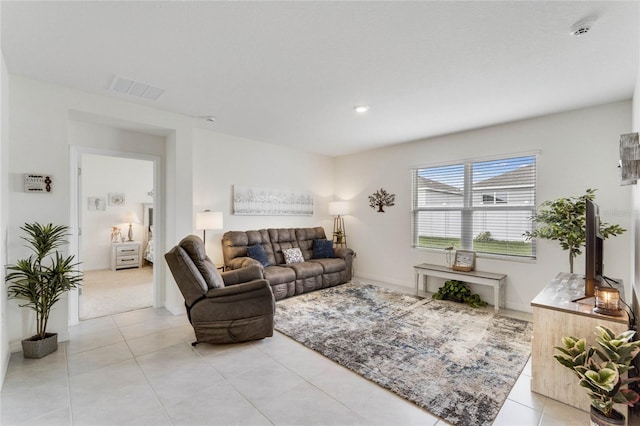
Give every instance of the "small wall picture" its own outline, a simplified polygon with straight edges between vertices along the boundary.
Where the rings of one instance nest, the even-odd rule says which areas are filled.
[[[104,197],[88,197],[88,210],[91,211],[105,211],[106,207],[106,198]]]
[[[123,193],[110,193],[108,194],[109,198],[109,206],[121,206],[125,205],[125,194]]]

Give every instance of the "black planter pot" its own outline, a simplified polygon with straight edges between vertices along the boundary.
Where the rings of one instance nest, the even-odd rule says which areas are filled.
[[[593,407],[591,407],[590,414],[591,426],[625,426],[625,416],[621,413],[614,409],[612,412],[612,417],[607,417],[602,413]]]
[[[57,333],[45,333],[45,338],[41,339],[36,335],[22,341],[23,355],[26,358],[41,358],[57,350],[58,346],[57,337]]]

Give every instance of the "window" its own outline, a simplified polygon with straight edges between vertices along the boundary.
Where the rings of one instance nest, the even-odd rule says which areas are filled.
[[[534,214],[536,186],[536,156],[525,156],[488,161],[468,162],[443,166],[413,169],[413,197],[412,222],[415,247],[442,249],[449,246],[459,249],[469,249],[482,253],[535,258],[535,245],[530,241],[525,241],[523,234],[534,229],[529,218]]]

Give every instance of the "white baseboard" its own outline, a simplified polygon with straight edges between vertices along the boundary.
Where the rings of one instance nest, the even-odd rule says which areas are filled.
[[[398,280],[388,277],[384,277],[377,275],[372,275],[364,273],[356,272],[354,275],[354,279],[365,279],[369,281],[380,283],[386,283],[411,289],[415,289],[415,283],[404,281]]]
[[[386,277],[382,277],[378,275],[373,275],[364,273],[356,272],[353,277],[354,281],[360,279],[365,280],[374,284],[379,283],[383,285],[385,284],[389,284],[396,287],[401,287],[400,291],[404,290],[408,293],[415,293],[415,282],[411,282],[403,281]],[[530,305],[517,304],[509,303],[508,300],[505,304],[505,309],[508,309],[521,312],[532,313],[532,309]]]
[[[17,340],[19,341],[13,341],[9,343],[9,349],[11,353],[18,352],[22,352],[22,340]],[[58,334],[58,343],[64,342],[70,340],[70,335],[67,329],[63,332],[57,332]],[[48,334],[52,331],[48,330],[47,332]]]

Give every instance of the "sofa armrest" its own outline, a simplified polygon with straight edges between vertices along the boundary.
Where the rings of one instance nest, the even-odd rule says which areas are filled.
[[[340,247],[334,249],[335,256],[338,258],[341,258],[347,261],[351,261],[351,258],[352,260],[354,254],[353,250],[349,248]]]
[[[260,291],[266,288],[270,291],[269,281],[263,279],[256,280],[228,286],[229,287],[211,289],[205,294],[204,298],[208,299],[219,298],[233,297],[234,300],[241,300],[245,298],[250,298],[253,296],[250,294],[254,292],[263,293]]]
[[[237,257],[230,260],[226,266],[229,270],[235,270],[251,266],[259,266],[262,270],[262,264],[258,261],[252,258],[248,257]]]
[[[263,271],[261,267],[256,265],[253,265],[245,267],[224,272],[221,275],[226,286],[235,285],[249,281],[263,279]]]
[[[207,292],[203,298],[196,302],[188,312],[192,324],[220,321],[235,321],[267,315],[273,315],[275,311],[275,299],[268,281],[262,279],[234,285],[228,287],[212,289]]]

